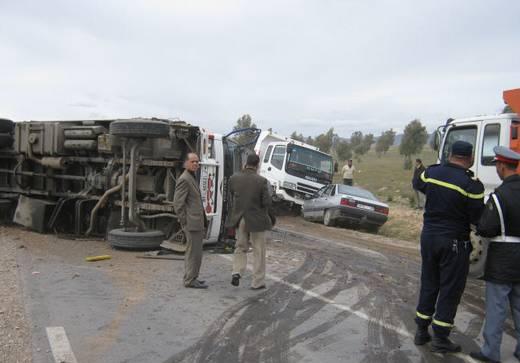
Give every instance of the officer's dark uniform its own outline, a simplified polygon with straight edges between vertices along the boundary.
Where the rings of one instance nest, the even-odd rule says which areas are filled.
[[[416,316],[416,322],[418,326],[418,334],[423,334],[422,339],[415,338],[416,344],[422,345],[431,339],[426,329],[431,323],[436,337],[446,341],[453,325],[458,305],[464,289],[469,268],[469,255],[472,249],[469,236],[470,232],[470,224],[476,224],[483,209],[484,188],[481,182],[473,178],[473,173],[459,165],[449,163],[441,165],[433,165],[427,168],[416,182],[415,187],[426,195],[426,199],[423,228],[421,236],[421,254],[422,258],[421,287]],[[452,155],[472,157],[472,144],[460,141],[453,143]]]
[[[495,152],[495,161],[504,164],[508,164],[511,170],[507,174],[499,175],[503,182],[494,192],[487,201],[486,206],[477,227],[477,234],[489,238],[489,245],[485,267],[484,280],[486,280],[486,319],[483,332],[484,344],[479,352],[471,352],[470,356],[480,361],[499,362],[503,329],[508,310],[511,310],[516,332],[517,344],[514,354],[520,361],[520,219],[520,176],[514,172],[520,161],[520,154],[502,146],[496,146],[493,151]]]

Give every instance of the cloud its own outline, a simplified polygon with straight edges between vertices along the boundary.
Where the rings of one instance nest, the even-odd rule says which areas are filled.
[[[520,3],[503,0],[494,1],[476,0],[415,2],[407,0],[398,3],[381,0],[367,2],[349,1],[268,1],[258,2],[234,1],[103,1],[75,2],[51,0],[44,2],[3,2],[0,14],[0,68],[3,72],[0,93],[0,115],[17,119],[77,119],[100,115],[111,117],[153,116],[178,117],[226,134],[242,114],[249,113],[260,126],[287,134],[295,130],[306,135],[315,135],[332,127],[345,137],[358,130],[377,134],[391,127],[399,131],[412,119],[419,118],[431,129],[449,117],[498,112],[502,107],[501,93],[503,89],[519,87],[520,75],[517,64],[520,54],[516,45],[520,32],[518,17]]]

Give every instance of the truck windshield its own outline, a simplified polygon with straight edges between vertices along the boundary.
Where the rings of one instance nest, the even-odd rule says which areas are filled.
[[[331,156],[318,151],[291,144],[287,146],[287,153],[286,172],[292,175],[296,176],[324,184],[330,184],[332,181],[332,172],[333,164]]]
[[[448,133],[445,139],[444,146],[440,155],[440,159],[441,163],[446,163],[450,154],[453,143],[460,140],[468,142],[474,146],[476,142],[477,130],[477,126],[466,126],[462,127],[454,128],[449,129]]]

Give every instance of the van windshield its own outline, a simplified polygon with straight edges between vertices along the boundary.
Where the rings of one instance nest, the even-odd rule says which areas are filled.
[[[318,151],[291,144],[287,146],[287,153],[286,172],[292,175],[296,176],[324,184],[330,184],[332,181],[333,171],[333,164],[331,156]]]

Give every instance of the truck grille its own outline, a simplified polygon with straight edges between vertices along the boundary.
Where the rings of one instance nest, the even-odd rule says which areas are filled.
[[[305,193],[312,194],[318,191],[320,189],[313,186],[306,184],[298,182],[297,185],[297,190]]]

